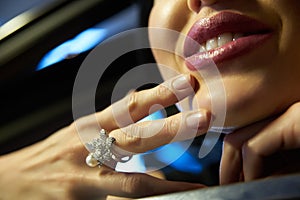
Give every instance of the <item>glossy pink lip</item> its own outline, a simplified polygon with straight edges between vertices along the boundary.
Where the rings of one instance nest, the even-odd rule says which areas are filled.
[[[273,34],[271,28],[263,23],[249,17],[239,14],[230,12],[221,12],[214,16],[210,18],[205,18],[198,21],[193,25],[189,32],[184,44],[184,55],[186,58],[186,64],[189,69],[194,71],[199,69],[205,65],[209,60],[213,60],[217,64],[229,59],[231,59],[244,54],[261,44]],[[210,39],[227,32],[236,33],[243,33],[245,36],[233,41],[226,44],[225,45],[209,51],[200,53],[199,51],[200,45]]]

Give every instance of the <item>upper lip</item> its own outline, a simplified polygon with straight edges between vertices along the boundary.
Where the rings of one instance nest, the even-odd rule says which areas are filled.
[[[257,20],[244,15],[227,11],[223,11],[209,18],[203,18],[199,20],[193,25],[189,31],[186,39],[184,45],[184,56],[188,57],[198,52],[200,46],[198,45],[205,42],[210,39],[227,32],[236,33],[241,33],[245,35],[257,34],[261,34],[271,32],[271,28],[264,23]],[[195,43],[199,43],[196,46]]]

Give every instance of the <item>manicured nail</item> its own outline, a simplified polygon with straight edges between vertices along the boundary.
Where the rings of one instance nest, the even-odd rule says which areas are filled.
[[[197,129],[197,130],[206,128],[207,124],[207,116],[200,112],[196,112],[198,113],[195,113],[188,115],[186,119],[186,123],[188,127],[193,129]]]
[[[184,75],[180,75],[182,76],[177,77],[172,83],[173,88],[177,90],[182,90],[192,87],[190,81],[190,76]]]

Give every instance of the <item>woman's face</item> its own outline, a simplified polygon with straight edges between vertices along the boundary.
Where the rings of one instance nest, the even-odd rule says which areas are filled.
[[[195,97],[182,103],[183,108],[187,103],[191,105],[196,102],[202,107],[211,109],[211,97],[218,98],[207,86],[201,75],[201,70],[206,69],[200,62],[201,58],[211,58],[215,63],[221,75],[226,94],[226,106],[227,112],[225,126],[243,126],[279,113],[300,99],[300,68],[298,60],[300,56],[300,0],[294,0],[179,0],[156,0],[149,21],[149,27],[156,27],[165,28],[177,31],[194,39],[205,47],[208,52],[200,53],[199,49],[190,47],[186,40],[179,39],[174,41],[175,51],[184,52],[185,57],[179,56],[174,53],[153,49],[154,55],[158,63],[170,67],[179,73],[185,73],[194,75],[201,86],[196,92]],[[174,75],[161,67],[161,72],[164,78],[168,78]],[[158,36],[149,34],[151,43]],[[213,113],[216,117],[219,113]]]

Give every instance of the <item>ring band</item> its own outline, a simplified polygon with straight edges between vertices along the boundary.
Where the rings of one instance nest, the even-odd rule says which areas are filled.
[[[92,141],[87,143],[86,145],[88,149],[90,152],[88,156],[86,158],[86,164],[91,167],[101,166],[106,163],[108,163],[113,160],[117,162],[126,162],[130,160],[132,156],[122,156],[113,151],[112,146],[113,148],[113,143],[117,140],[113,137],[108,137],[107,132],[105,129],[101,129],[98,138],[94,138]]]

